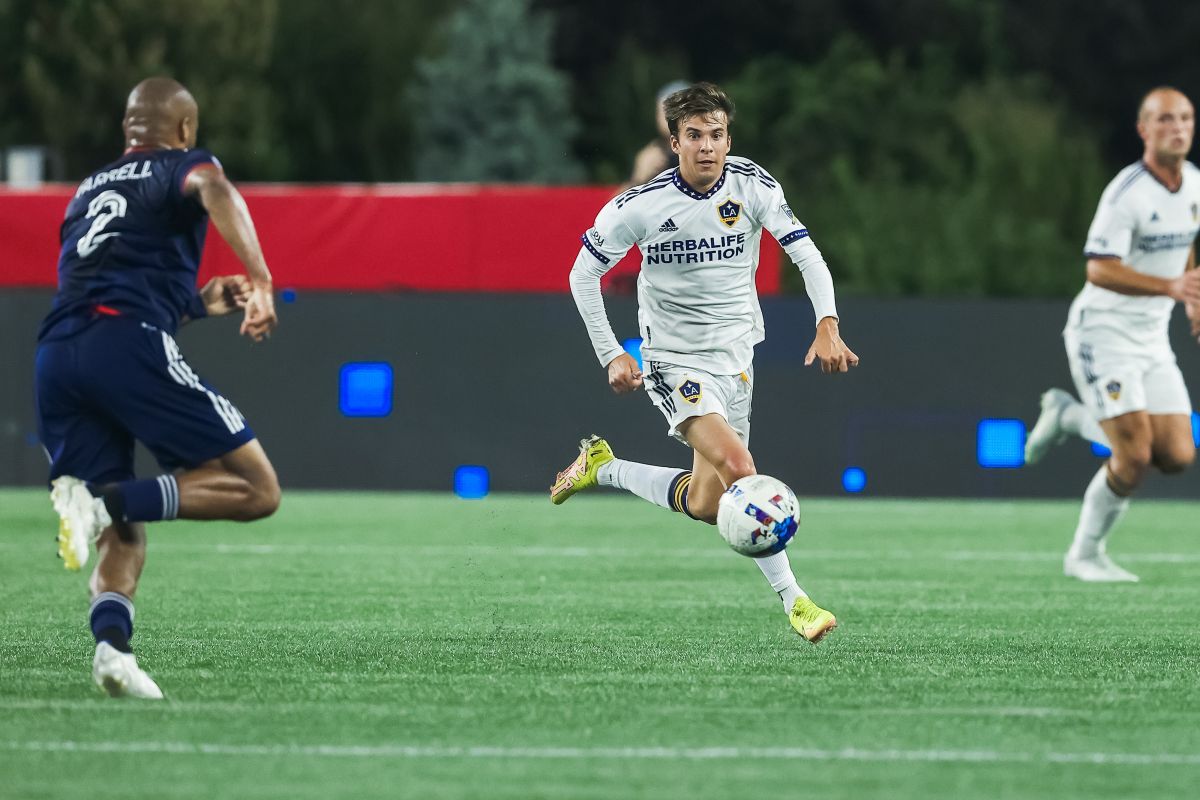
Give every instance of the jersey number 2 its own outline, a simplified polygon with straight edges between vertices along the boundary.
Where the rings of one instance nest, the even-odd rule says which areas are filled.
[[[81,258],[86,258],[96,251],[102,242],[110,237],[119,236],[118,232],[103,233],[104,229],[114,220],[126,216],[128,201],[123,195],[113,190],[106,190],[91,200],[88,207],[87,219],[94,219],[88,231],[77,243],[77,252]]]

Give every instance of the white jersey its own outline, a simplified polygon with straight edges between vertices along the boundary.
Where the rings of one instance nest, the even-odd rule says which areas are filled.
[[[1173,193],[1152,174],[1142,161],[1124,168],[1106,187],[1089,231],[1084,254],[1089,258],[1117,258],[1139,272],[1167,279],[1176,278],[1185,272],[1189,252],[1200,228],[1200,169],[1185,161],[1181,187]],[[1166,341],[1169,320],[1175,303],[1170,297],[1126,295],[1103,288],[1089,282],[1074,299],[1067,327],[1110,328],[1119,338],[1137,344]]]
[[[637,283],[643,359],[705,370],[715,375],[734,375],[750,367],[754,346],[764,338],[764,326],[755,283],[762,229],[770,231],[801,269],[818,318],[835,315],[832,281],[825,263],[803,224],[793,214],[778,183],[765,170],[746,158],[728,157],[723,175],[704,195],[695,191],[681,178],[678,169],[667,170],[648,183],[630,189],[607,203],[583,238],[583,247],[572,271],[571,287],[602,366],[622,353],[604,314],[598,279],[622,259],[634,244],[642,251],[642,267]]]

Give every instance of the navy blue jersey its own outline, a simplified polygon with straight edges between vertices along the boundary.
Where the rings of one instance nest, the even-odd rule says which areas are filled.
[[[219,164],[212,154],[202,149],[135,149],[83,180],[69,205],[59,233],[62,244],[58,266],[58,290],[51,309],[39,332],[39,340],[69,335],[90,323],[97,313],[127,316],[173,334],[185,314],[194,318],[204,312],[196,291],[197,274],[206,232],[207,214],[197,197],[183,194],[183,184],[189,172],[200,165]]]

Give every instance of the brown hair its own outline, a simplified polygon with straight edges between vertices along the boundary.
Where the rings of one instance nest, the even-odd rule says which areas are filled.
[[[718,112],[725,113],[727,125],[732,123],[735,109],[732,101],[721,88],[710,82],[701,82],[668,95],[662,103],[671,136],[678,138],[680,122],[694,116],[708,117]]]

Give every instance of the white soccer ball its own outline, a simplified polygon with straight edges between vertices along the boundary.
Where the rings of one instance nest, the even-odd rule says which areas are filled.
[[[720,498],[717,519],[717,528],[730,547],[738,553],[752,557],[764,557],[782,551],[796,534],[800,520],[799,503],[791,489],[780,480],[766,475],[751,475],[734,482]]]

